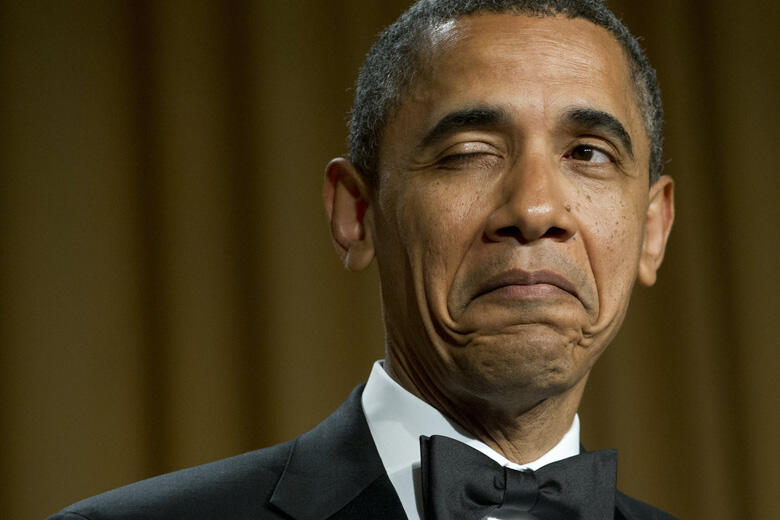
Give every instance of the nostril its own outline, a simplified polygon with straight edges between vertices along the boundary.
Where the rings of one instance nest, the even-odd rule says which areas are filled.
[[[539,235],[535,234],[532,236],[524,234],[520,227],[516,226],[506,226],[496,230],[494,234],[494,239],[511,238],[518,241],[521,244],[526,244],[542,238],[547,238],[559,240],[565,240],[568,236],[569,233],[563,228],[553,226],[547,229],[543,234]]]
[[[515,226],[508,226],[497,229],[495,232],[495,237],[500,238],[512,238],[523,244],[530,242],[522,233],[519,227]]]
[[[567,234],[566,230],[562,228],[553,226],[548,229],[542,237],[557,238],[565,238]]]

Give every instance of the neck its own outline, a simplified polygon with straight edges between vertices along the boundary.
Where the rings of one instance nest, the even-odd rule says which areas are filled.
[[[430,404],[469,433],[509,460],[518,464],[526,464],[538,459],[554,447],[570,429],[584,391],[587,375],[570,388],[562,392],[548,395],[517,397],[516,393],[510,396],[494,395],[487,397],[468,395],[446,395],[438,385],[427,385],[391,360],[391,356],[387,356],[383,367],[392,378],[408,391]]]

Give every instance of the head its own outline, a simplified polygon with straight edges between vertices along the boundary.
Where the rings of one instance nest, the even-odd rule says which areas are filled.
[[[660,102],[653,74],[631,36],[601,4],[593,1],[529,2],[423,0],[380,36],[361,73],[351,127],[351,160],[337,159],[329,163],[323,194],[336,247],[349,269],[364,269],[375,256],[379,265],[387,340],[387,362],[402,384],[453,416],[464,410],[492,409],[503,415],[518,415],[556,396],[572,395],[577,403],[590,369],[622,324],[634,283],[654,284],[673,218],[672,180],[660,174],[660,150]]]

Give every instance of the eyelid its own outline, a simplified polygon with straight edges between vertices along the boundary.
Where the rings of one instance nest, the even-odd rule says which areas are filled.
[[[483,139],[472,139],[470,140],[461,140],[449,146],[446,146],[436,157],[437,161],[460,156],[469,156],[488,155],[503,156],[501,150],[494,144]]]
[[[471,140],[469,141],[461,141],[445,148],[442,152],[438,154],[434,162],[437,168],[446,169],[459,169],[464,168],[472,169],[478,165],[480,169],[494,169],[500,162],[504,156],[499,149],[491,143],[480,140]]]
[[[623,154],[624,149],[620,146],[613,143],[610,138],[599,135],[589,134],[579,136],[579,141],[571,147],[573,148],[579,145],[584,145],[592,147],[605,153],[611,157],[616,163]],[[592,142],[597,140],[597,143]]]

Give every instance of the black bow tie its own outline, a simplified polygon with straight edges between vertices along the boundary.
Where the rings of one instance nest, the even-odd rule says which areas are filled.
[[[547,465],[535,471],[521,471],[505,468],[477,450],[451,438],[436,435],[429,437],[421,436],[421,478],[426,520],[479,520],[496,511],[527,512],[541,520],[604,520],[613,518],[616,481],[617,453],[613,450],[588,452]]]

